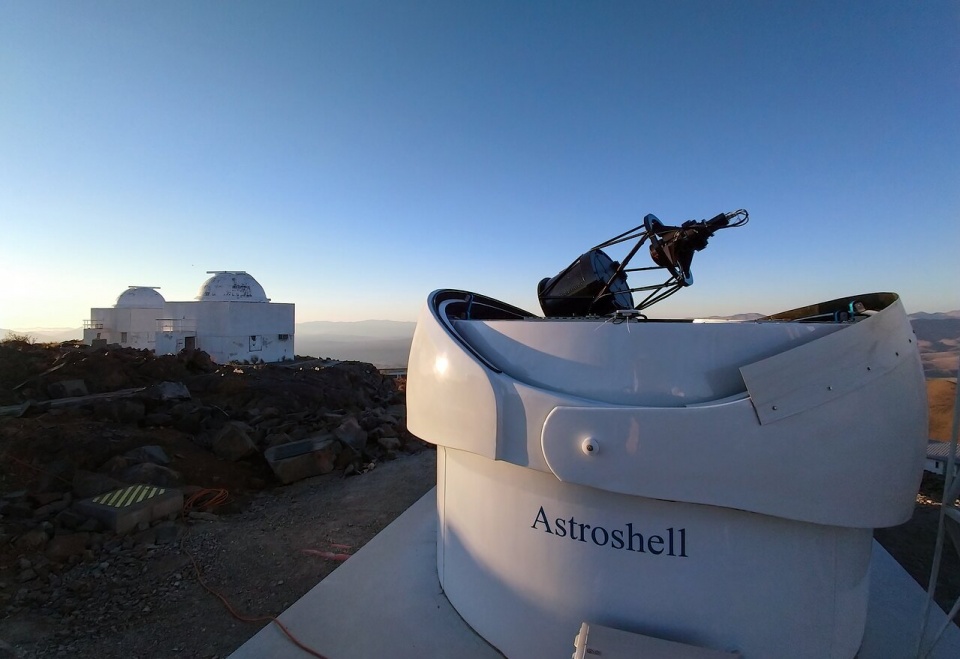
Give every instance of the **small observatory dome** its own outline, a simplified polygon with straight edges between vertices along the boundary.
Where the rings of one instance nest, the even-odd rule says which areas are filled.
[[[164,309],[165,299],[156,289],[160,287],[148,286],[129,286],[128,289],[119,295],[114,306],[118,308]]]
[[[201,301],[263,302],[269,302],[261,285],[248,273],[240,271],[208,271],[212,276],[201,285],[199,292],[195,299]]]

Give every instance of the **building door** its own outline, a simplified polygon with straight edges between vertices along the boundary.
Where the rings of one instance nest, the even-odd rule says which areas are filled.
[[[186,336],[184,339],[184,348],[190,350],[195,349],[196,345],[196,336]]]

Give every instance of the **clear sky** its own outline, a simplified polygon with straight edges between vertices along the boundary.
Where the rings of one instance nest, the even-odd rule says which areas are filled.
[[[956,0],[836,2],[445,1],[161,2],[0,1],[0,328],[79,327],[92,307],[110,306],[128,285],[157,285],[167,300],[192,300],[210,270],[247,270],[274,301],[297,303],[297,320],[414,319],[430,290],[468,288],[537,312],[536,286],[592,246],[640,223],[648,212],[670,225],[744,207],[752,214],[748,226],[718,233],[694,261],[695,285],[649,311],[653,317],[775,312],[845,295],[877,291],[899,292],[909,312],[960,309],[960,4]]]

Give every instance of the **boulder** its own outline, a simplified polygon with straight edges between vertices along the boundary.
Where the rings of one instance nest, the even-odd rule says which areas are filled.
[[[122,476],[122,480],[129,483],[146,484],[164,487],[174,487],[180,484],[181,480],[181,475],[177,472],[166,467],[160,465],[147,462],[134,465],[125,471]]]
[[[157,445],[146,445],[131,450],[125,453],[123,457],[134,463],[152,463],[158,465],[169,465],[170,459],[165,452],[163,448]]]
[[[379,445],[385,450],[390,451],[398,451],[401,447],[401,443],[400,439],[394,436],[395,437],[382,437],[377,440]]]
[[[271,447],[264,451],[264,456],[276,476],[285,484],[313,476],[325,474],[334,470],[341,447],[340,442],[327,434]]]
[[[191,396],[190,392],[186,386],[182,383],[165,381],[150,386],[141,393],[141,397],[148,400],[166,401],[183,400],[189,400]]]
[[[95,406],[94,411],[95,417],[101,420],[113,421],[119,423],[135,423],[143,419],[146,413],[146,407],[142,400],[129,398],[111,401]]]
[[[247,424],[237,421],[226,423],[213,440],[211,447],[214,453],[219,457],[227,460],[236,461],[257,453],[257,446],[249,434],[251,430]]]
[[[78,498],[88,498],[122,487],[123,483],[109,476],[92,472],[78,470],[74,473],[72,492]]]
[[[56,399],[71,397],[79,397],[88,395],[88,389],[86,384],[83,380],[77,379],[72,379],[68,380],[64,380],[52,383],[47,386],[47,392],[50,397]]]
[[[343,421],[333,433],[339,440],[359,453],[364,450],[368,437],[367,431],[362,428],[355,417],[350,416]]]
[[[67,563],[72,556],[81,556],[87,547],[90,540],[90,534],[86,532],[75,533],[60,535],[55,535],[46,546],[45,554],[47,558],[57,563]]]
[[[14,541],[14,548],[18,551],[26,553],[42,550],[46,546],[48,539],[47,533],[41,528],[36,528],[28,531],[23,534]]]

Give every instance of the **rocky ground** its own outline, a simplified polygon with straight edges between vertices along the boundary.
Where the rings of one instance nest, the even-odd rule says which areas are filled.
[[[308,360],[286,365],[215,365],[201,352],[162,357],[130,349],[105,349],[0,341],[0,517],[0,657],[225,657],[318,582],[435,484],[435,452],[406,431],[403,383],[382,376],[370,364]],[[75,511],[74,502],[128,483],[182,487],[187,498],[182,510],[121,535]],[[943,479],[925,477],[913,521],[895,529],[877,531],[876,537],[919,582],[927,583]],[[306,438],[320,446],[313,476],[285,485],[264,459],[264,452]],[[940,601],[945,603],[960,595],[960,560],[947,551]]]

